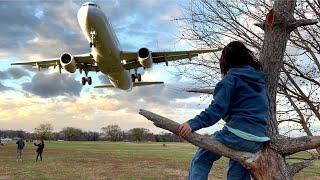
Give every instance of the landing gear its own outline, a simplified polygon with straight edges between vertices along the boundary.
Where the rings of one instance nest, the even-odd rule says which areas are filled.
[[[85,85],[86,83],[86,78],[84,77],[82,77],[82,85]]]
[[[88,84],[91,85],[92,83],[92,79],[93,78],[89,77],[87,79]]]
[[[133,69],[135,70],[135,74],[132,74],[131,76],[132,82],[136,82],[135,81],[137,78],[138,82],[141,82],[141,74],[139,73],[137,73],[137,68]]]
[[[141,74],[139,74],[141,73],[137,74],[137,79],[140,83],[141,81]]]
[[[86,84],[87,81],[89,86],[90,85],[92,84],[92,78],[90,77],[82,77],[82,85],[84,85]]]
[[[136,78],[135,74],[132,74],[131,76],[132,82],[135,82]]]
[[[88,72],[89,72],[86,67],[85,65],[83,68],[84,72],[85,70],[85,76],[87,77],[82,77],[82,85],[84,85],[86,84],[87,81],[89,86],[90,85],[92,84],[92,78],[90,77],[88,77]]]
[[[90,32],[91,37],[90,48],[95,47],[96,47],[95,36],[96,38],[96,32],[93,30],[91,31]]]

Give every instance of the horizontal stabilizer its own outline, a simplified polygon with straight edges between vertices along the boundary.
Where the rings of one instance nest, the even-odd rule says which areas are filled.
[[[94,88],[111,88],[115,87],[111,84],[106,84],[102,85],[94,86]]]
[[[160,84],[164,84],[164,82],[135,82],[134,81],[133,86],[144,86],[149,85]]]
[[[164,84],[164,82],[135,82],[134,81],[133,86],[144,86],[151,85],[160,84]],[[111,88],[115,87],[111,84],[106,84],[104,85],[100,85],[93,87],[96,88]]]

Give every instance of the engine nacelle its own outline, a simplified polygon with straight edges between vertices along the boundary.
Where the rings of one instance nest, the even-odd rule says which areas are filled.
[[[146,48],[141,48],[140,50],[139,48],[138,55],[138,60],[141,65],[146,68],[150,68],[152,66],[153,62],[151,52]]]
[[[73,56],[71,54],[67,53],[63,53],[60,57],[60,63],[63,68],[64,69],[69,72],[72,73],[74,73],[75,72],[77,68],[76,61],[75,61]]]

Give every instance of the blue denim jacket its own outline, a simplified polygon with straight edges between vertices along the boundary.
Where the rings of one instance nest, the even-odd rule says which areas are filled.
[[[208,108],[207,108],[194,118],[188,121],[188,123],[194,132],[202,128],[211,126],[221,119],[225,120],[227,126],[260,137],[264,137],[267,130],[268,104],[268,101],[265,88],[265,76],[263,72],[256,70],[250,66],[242,66],[230,69],[227,74],[216,86],[213,95],[213,100]]]

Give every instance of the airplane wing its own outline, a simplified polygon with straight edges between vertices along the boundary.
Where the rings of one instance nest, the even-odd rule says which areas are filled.
[[[216,49],[209,49],[197,50],[185,51],[159,52],[151,52],[153,63],[160,63],[165,62],[167,66],[168,64],[169,61],[174,61],[176,60],[189,58],[190,59],[193,57],[198,56],[198,54],[214,52],[222,50],[222,48],[218,48]],[[121,53],[121,59],[124,59],[126,62],[126,64],[124,64],[125,69],[129,70],[132,69],[139,67],[142,67],[140,63],[139,63],[137,59],[138,57],[137,52],[125,52],[125,51]]]
[[[164,84],[164,82],[134,82],[133,84],[134,88],[136,86],[144,86],[151,85],[160,84]],[[93,87],[96,88],[113,88],[115,87],[111,84],[106,84],[104,85],[100,85]]]
[[[32,61],[28,61],[14,62],[10,64],[13,65],[32,65],[30,66],[35,67],[39,70],[38,71],[42,68],[48,68],[53,66],[55,68],[56,66],[61,67],[60,60],[60,58],[51,58],[53,59],[36,60]],[[85,54],[75,55],[73,55],[73,57],[76,63],[77,67],[78,68],[82,66],[83,65],[90,65],[85,67],[88,69],[86,70],[98,72],[99,71],[97,65],[96,67],[95,62],[91,54],[89,53]]]

